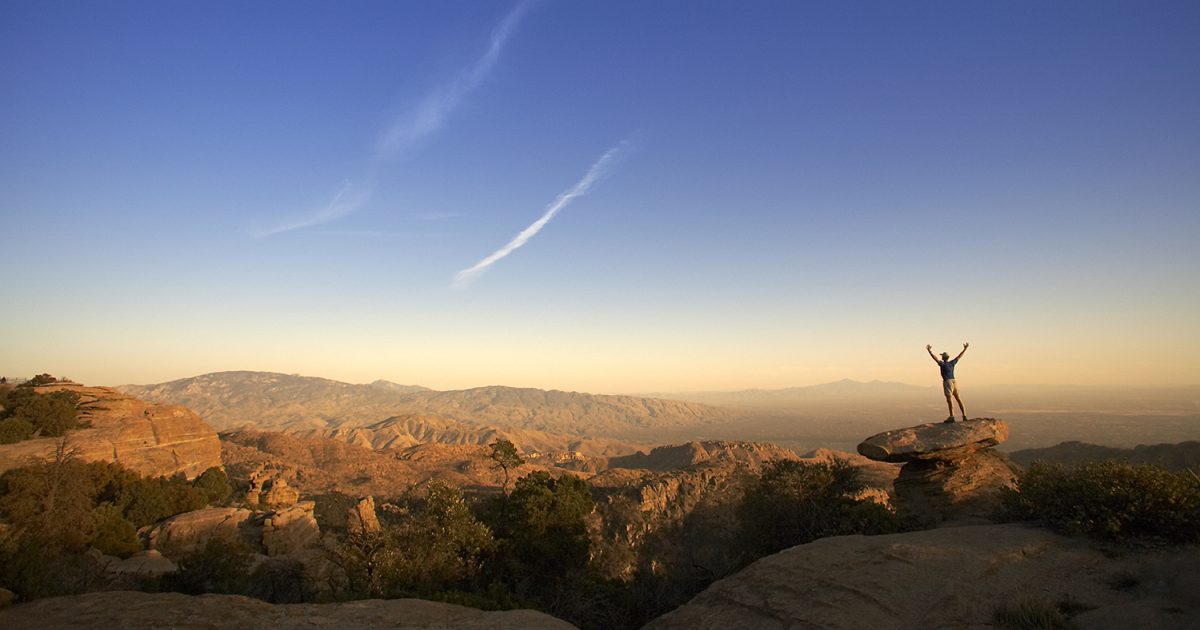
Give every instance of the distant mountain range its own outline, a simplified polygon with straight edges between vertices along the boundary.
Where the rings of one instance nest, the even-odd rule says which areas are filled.
[[[213,373],[159,384],[120,386],[121,390],[145,400],[181,404],[193,410],[219,430],[246,427],[273,430],[311,431],[328,436],[328,430],[367,427],[395,439],[397,431],[407,426],[427,442],[434,425],[442,431],[477,433],[488,426],[580,437],[616,436],[661,428],[701,425],[726,419],[728,412],[707,405],[642,397],[598,395],[573,392],[495,386],[453,391],[440,391],[379,381],[369,384],[349,384],[328,379],[262,372],[237,371]],[[451,443],[475,442],[479,437],[446,436]],[[355,442],[376,442],[377,435],[364,435]],[[406,416],[424,418],[420,423],[399,421]]]
[[[902,383],[879,381],[862,382],[849,379],[817,385],[771,389],[751,389],[731,391],[713,391],[658,393],[650,395],[717,405],[740,407],[781,407],[826,402],[852,402],[866,400],[916,400],[929,396],[933,388],[916,386]]]

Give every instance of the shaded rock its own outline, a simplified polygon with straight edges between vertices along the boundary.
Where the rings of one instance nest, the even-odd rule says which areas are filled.
[[[34,388],[36,392],[70,391],[79,395],[78,416],[81,423],[91,427],[67,432],[67,448],[84,461],[109,461],[118,463],[133,471],[146,476],[171,476],[180,473],[191,479],[209,468],[221,466],[221,447],[216,432],[193,412],[181,406],[156,404],[141,400],[107,387],[89,387],[74,383],[55,383]],[[0,472],[29,464],[34,460],[52,456],[61,438],[41,438],[0,446]]]
[[[15,594],[7,589],[3,588],[0,588],[0,609],[7,607],[15,601]]]
[[[198,510],[177,515],[142,530],[150,548],[169,558],[176,559],[203,549],[209,539],[218,537],[231,541],[241,542],[255,548],[260,547],[261,531],[256,525],[254,512],[241,508],[219,507]]]
[[[883,432],[870,437],[858,445],[857,449],[860,454],[876,461],[895,462],[906,462],[918,459],[957,459],[979,450],[998,445],[1008,438],[1008,426],[1002,420],[989,418],[977,418],[960,422],[926,424]]]
[[[1069,601],[1092,611],[1079,615],[1080,627],[1118,627],[1105,621],[1108,610],[1121,619],[1134,619],[1139,610],[1146,614],[1138,623],[1119,627],[1200,628],[1200,579],[1185,576],[1172,582],[1156,582],[1153,575],[1185,573],[1197,577],[1196,566],[1200,566],[1200,546],[1110,556],[1082,541],[1020,524],[947,528],[881,536],[850,536],[821,539],[759,560],[742,571],[717,582],[688,603],[648,624],[646,629],[665,630],[822,628],[826,629],[915,628],[994,629],[993,614],[999,604],[1031,601],[1052,604]],[[1142,586],[1135,589],[1116,590],[1114,575],[1130,575]]]
[[[74,596],[49,598],[15,606],[0,611],[0,626],[8,630],[42,630],[46,628],[119,628],[127,630],[157,630],[164,627],[182,630],[207,630],[213,628],[237,628],[245,630],[356,629],[432,628],[570,630],[573,625],[540,612],[529,610],[487,611],[450,604],[411,599],[353,601],[344,603],[275,605],[238,595],[212,595],[192,596],[175,593],[148,593],[117,591]]]
[[[347,528],[349,532],[360,534],[378,532],[381,527],[377,517],[377,511],[373,497],[367,496],[359,501],[356,505],[350,508],[347,515]]]
[[[1017,479],[1016,471],[1004,456],[991,449],[985,449],[953,461],[940,459],[914,460],[904,465],[894,483],[894,502],[897,514],[915,524],[930,525],[943,521],[987,518],[998,508],[1002,489],[1014,487]]]
[[[105,565],[105,570],[110,573],[119,574],[134,574],[152,576],[156,576],[176,571],[178,568],[177,564],[166,558],[156,548],[137,553],[125,559],[111,559]]]
[[[268,556],[276,556],[294,554],[319,541],[321,533],[313,512],[315,505],[314,501],[303,501],[293,506],[270,514],[262,521],[262,545]]]

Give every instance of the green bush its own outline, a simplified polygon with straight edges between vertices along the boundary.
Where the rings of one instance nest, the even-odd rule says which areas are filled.
[[[1005,519],[1038,521],[1066,534],[1083,534],[1106,540],[1156,539],[1182,543],[1200,541],[1200,480],[1186,473],[1176,473],[1156,465],[1098,461],[1072,467],[1035,463],[1020,478],[1016,489],[1005,492],[1001,516]]]
[[[777,460],[767,465],[757,482],[748,489],[739,507],[742,530],[740,538],[747,554],[752,559],[824,537],[851,534],[878,534],[899,531],[899,521],[886,506],[855,498],[865,487],[856,468],[841,460],[835,460],[832,464]]]
[[[16,387],[0,390],[0,420],[7,424],[0,432],[0,438],[5,444],[33,437],[57,437],[78,426],[76,405],[78,401],[78,395],[72,392],[62,391],[40,393],[25,384]],[[24,430],[27,424],[31,431]]]
[[[33,424],[27,420],[22,418],[9,418],[0,421],[0,444],[10,444],[30,439],[33,435],[35,430]]]
[[[350,533],[344,542],[332,551],[330,558],[342,570],[342,596],[361,597],[401,597],[405,596],[438,597],[446,593],[472,588],[480,572],[485,557],[495,546],[491,531],[472,514],[460,490],[440,482],[431,482],[423,488],[409,493],[397,500],[397,504],[383,514],[381,531]]]
[[[104,554],[126,558],[142,550],[142,545],[133,524],[122,516],[121,511],[111,504],[104,503],[92,510],[93,533],[91,544]]]
[[[196,595],[207,593],[246,594],[252,586],[249,568],[253,560],[253,555],[250,549],[240,542],[214,537],[208,540],[204,548],[182,558],[179,562],[179,570],[163,576],[162,589]]]
[[[217,504],[222,503],[233,493],[233,488],[225,471],[218,467],[210,467],[192,481],[192,486],[201,492],[209,504]]]

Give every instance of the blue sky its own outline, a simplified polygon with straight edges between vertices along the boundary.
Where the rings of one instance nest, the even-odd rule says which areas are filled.
[[[1176,384],[1200,382],[1196,278],[1200,265],[1200,6],[1190,2],[1053,3],[547,2],[0,3],[0,263],[8,274],[0,311],[0,374],[54,372],[92,383],[155,382],[223,369],[264,369],[359,381],[381,378],[442,388],[503,384],[606,392],[791,386],[848,378],[925,382],[935,378],[923,348],[973,347],[958,376],[980,383]],[[628,150],[521,246],[457,289],[453,280],[534,223],[607,152],[627,141]]]

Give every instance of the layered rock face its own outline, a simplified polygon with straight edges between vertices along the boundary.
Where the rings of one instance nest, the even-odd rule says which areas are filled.
[[[69,431],[66,436],[68,449],[75,451],[75,456],[86,461],[102,460],[115,462],[139,474],[150,476],[171,476],[180,473],[191,479],[209,468],[221,466],[221,446],[216,432],[193,412],[181,406],[156,404],[141,400],[107,387],[89,387],[73,383],[56,383],[35,388],[42,393],[64,390],[79,394],[78,412],[80,422],[91,427]],[[25,465],[34,460],[52,456],[62,438],[42,438],[0,446],[0,472]]]
[[[1008,427],[1001,419],[981,418],[955,423],[927,424],[884,432],[868,438],[858,446],[859,454],[878,461],[905,463],[894,483],[894,503],[898,514],[919,524],[929,525],[944,521],[956,521],[988,516],[996,508],[1000,489],[1013,487],[1016,482],[1016,471],[1006,458],[991,448],[1007,439]]]
[[[353,601],[344,603],[275,605],[238,595],[214,595],[192,596],[175,593],[147,593],[119,591],[42,599],[0,610],[0,626],[8,630],[42,630],[48,628],[120,628],[130,630],[157,630],[163,628],[236,628],[250,630],[293,630],[319,628],[389,629],[394,628],[466,628],[504,630],[572,630],[575,626],[546,614],[530,610],[486,611],[450,604],[411,599]]]

